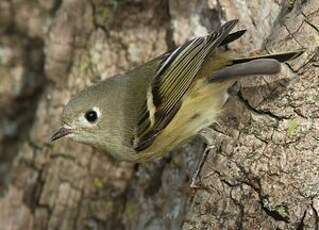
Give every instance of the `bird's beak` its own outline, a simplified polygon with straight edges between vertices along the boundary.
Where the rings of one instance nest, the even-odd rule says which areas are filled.
[[[64,126],[59,129],[49,138],[49,142],[52,142],[57,140],[63,137],[73,133],[73,129],[69,128],[71,127]]]

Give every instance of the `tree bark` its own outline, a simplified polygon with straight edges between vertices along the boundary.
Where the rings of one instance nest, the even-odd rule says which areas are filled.
[[[0,190],[0,230],[45,229],[254,229],[319,229],[319,159],[319,77],[319,0],[268,1],[232,0],[116,0],[112,1],[92,0],[45,0],[13,1],[5,0],[0,2],[0,160]],[[247,33],[229,48],[246,54],[257,49],[265,49],[269,52],[293,50],[303,48],[308,49],[301,57],[284,65],[282,73],[277,76],[243,80],[239,84],[239,90],[227,103],[222,117],[209,131],[212,143],[218,150],[211,151],[201,173],[201,187],[195,191],[190,189],[190,179],[203,149],[203,143],[197,138],[175,150],[163,159],[141,165],[114,161],[104,154],[90,147],[67,140],[61,140],[53,145],[47,143],[48,137],[59,124],[63,106],[73,94],[94,82],[125,71],[181,44],[191,37],[203,35],[217,27],[220,23],[235,18],[240,20],[237,29],[248,29]]]

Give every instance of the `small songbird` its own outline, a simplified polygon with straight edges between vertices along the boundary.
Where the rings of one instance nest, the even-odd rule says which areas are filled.
[[[63,117],[63,126],[54,133],[49,140],[54,141],[62,137],[69,137],[73,140],[91,145],[106,152],[116,158],[122,160],[141,162],[160,157],[198,133],[202,129],[211,125],[221,111],[228,97],[228,89],[241,77],[276,74],[280,72],[281,66],[280,62],[284,62],[301,55],[302,50],[259,56],[239,57],[220,47],[240,38],[246,31],[242,30],[230,34],[230,32],[239,20],[233,20],[226,23],[217,30],[205,36],[192,39],[171,52],[166,53],[124,74],[107,79],[85,89],[73,97],[64,108]]]

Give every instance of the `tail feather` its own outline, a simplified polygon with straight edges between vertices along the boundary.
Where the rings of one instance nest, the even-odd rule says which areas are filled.
[[[232,64],[238,64],[247,62],[258,59],[274,59],[282,63],[296,58],[302,54],[305,50],[303,49],[294,51],[278,53],[273,54],[269,54],[257,56],[251,56],[246,58],[234,59]]]
[[[233,60],[232,64],[214,73],[214,75],[209,78],[209,82],[218,82],[230,80],[236,80],[241,77],[256,75],[270,75],[279,73],[281,69],[281,62],[285,62],[292,59],[296,58],[302,54],[305,50],[300,50],[294,51],[289,52],[272,54],[268,55],[264,55]]]
[[[214,73],[214,75],[210,78],[210,82],[218,82],[230,80],[235,80],[239,78],[240,77],[245,77],[255,75],[269,75],[276,74],[280,72],[281,68],[280,62],[274,59],[256,59],[258,60],[254,60],[247,62],[226,67]]]

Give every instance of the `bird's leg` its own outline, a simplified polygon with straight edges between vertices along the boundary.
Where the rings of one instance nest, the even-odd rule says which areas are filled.
[[[196,189],[200,187],[200,178],[199,176],[203,167],[204,164],[210,151],[210,150],[215,148],[215,146],[211,146],[207,144],[206,144],[205,148],[199,161],[197,165],[194,173],[193,174],[190,186],[192,189]],[[199,180],[199,183],[196,182]]]
[[[213,145],[212,140],[212,130],[208,128],[204,129],[199,133],[202,138],[204,138],[205,142],[205,147],[200,159],[197,165],[193,174],[190,186],[193,189],[199,188],[200,187],[198,181],[199,180],[200,182],[200,178],[199,176],[206,160],[208,155],[212,149],[215,149],[215,145]]]

